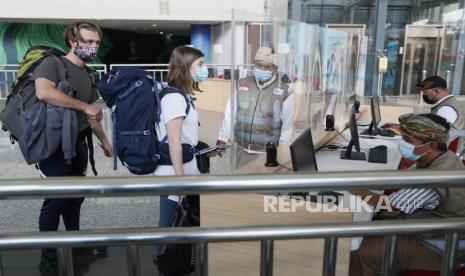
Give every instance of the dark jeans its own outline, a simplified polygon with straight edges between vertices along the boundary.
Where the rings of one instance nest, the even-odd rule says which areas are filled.
[[[57,231],[61,217],[62,215],[66,230],[79,230],[79,222],[81,205],[85,198],[77,198],[59,199],[47,198],[44,201],[40,211],[39,222],[39,227],[40,231]],[[85,176],[87,167],[88,157],[88,150],[86,141],[84,140],[77,142],[76,149],[76,157],[74,157],[68,165],[67,162],[64,158],[61,147],[51,156],[38,164],[39,168],[43,174],[47,177],[72,176]]]

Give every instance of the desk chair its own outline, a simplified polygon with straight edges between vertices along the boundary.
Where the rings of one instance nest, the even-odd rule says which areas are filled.
[[[453,152],[456,153],[457,151],[459,139],[457,138],[455,139],[449,144],[448,149]],[[465,166],[465,160],[461,161],[464,163]]]

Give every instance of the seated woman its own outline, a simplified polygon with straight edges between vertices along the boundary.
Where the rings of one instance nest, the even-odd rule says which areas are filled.
[[[452,152],[447,150],[449,124],[444,118],[433,114],[406,114],[399,117],[402,139],[399,144],[399,150],[404,158],[415,161],[414,169],[423,170],[463,169],[464,165]],[[389,216],[398,219],[425,218],[432,217],[439,218],[460,217],[465,216],[465,188],[421,188],[419,189],[402,189],[388,196],[387,201],[393,211]],[[440,270],[442,255],[442,250],[444,246],[444,236],[419,235],[421,236],[398,236],[396,252],[396,270],[401,271],[408,269],[431,270],[431,271]],[[351,253],[350,276],[362,276],[381,275],[384,250],[384,237],[365,237],[359,249]],[[368,202],[375,207],[380,199],[380,195],[367,191],[354,191],[351,193],[363,197],[372,196]],[[465,256],[465,250],[459,249],[459,257]]]

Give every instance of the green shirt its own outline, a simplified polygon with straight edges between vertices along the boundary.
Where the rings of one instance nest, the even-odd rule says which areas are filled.
[[[68,81],[72,87],[76,90],[75,98],[81,101],[89,104],[95,102],[99,97],[97,90],[95,87],[91,78],[85,67],[81,68],[70,61],[67,58],[63,57],[64,62],[68,72]],[[56,84],[59,82],[60,75],[58,71],[60,67],[52,57],[46,57],[41,63],[34,72],[33,79],[44,78],[51,81]],[[90,126],[87,120],[85,113],[77,109],[78,130],[81,132]]]

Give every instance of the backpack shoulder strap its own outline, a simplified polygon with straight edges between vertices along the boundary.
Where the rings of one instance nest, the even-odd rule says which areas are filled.
[[[164,87],[160,93],[160,102],[162,98],[168,94],[175,93],[179,94],[183,96],[186,102],[186,108],[185,112],[187,117],[188,112],[189,114],[191,103],[190,105],[190,101],[186,93],[182,90],[175,87],[167,86],[168,87]]]
[[[63,59],[63,57],[61,57],[54,55],[47,55],[53,58],[58,66],[59,76],[59,80],[62,81],[68,80],[69,75],[68,74],[68,70],[65,62]]]

